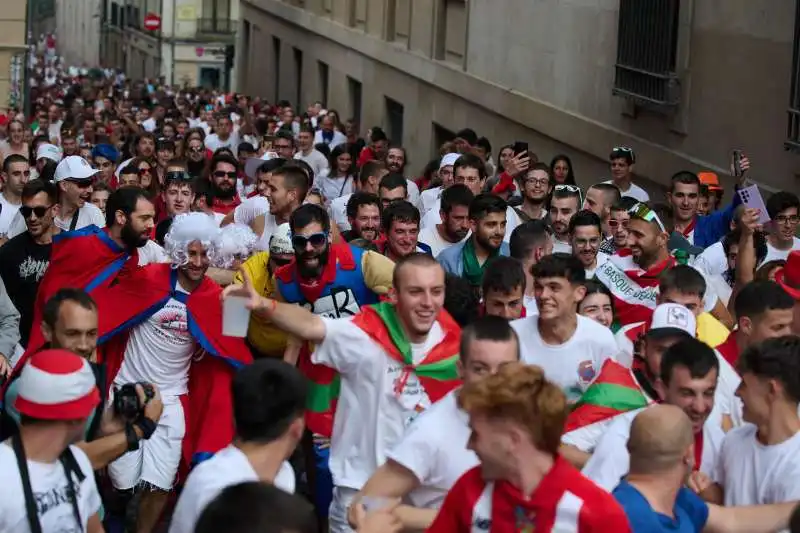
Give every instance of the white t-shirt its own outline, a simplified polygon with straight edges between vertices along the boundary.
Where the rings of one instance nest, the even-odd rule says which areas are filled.
[[[387,458],[391,459],[411,471],[419,479],[420,486],[409,494],[410,501],[417,507],[438,509],[447,493],[461,476],[468,470],[479,464],[479,460],[475,453],[466,447],[471,433],[468,423],[468,415],[457,406],[456,391],[452,391],[413,421],[399,443],[387,453]]]
[[[144,246],[138,248],[139,266],[144,266],[153,263],[166,263],[171,261],[171,260],[163,248],[159,244],[152,240],[148,240]]]
[[[155,131],[157,127],[157,123],[155,119],[151,117],[148,118],[141,123],[142,128],[146,131],[151,133]]]
[[[793,243],[791,249],[787,250],[780,250],[776,248],[771,244],[767,240],[767,254],[765,258],[764,263],[771,261],[778,260],[786,260],[788,256],[791,251],[800,249],[800,238],[793,237]]]
[[[194,340],[189,331],[186,305],[174,298],[170,298],[165,305],[146,320],[131,330],[122,364],[114,382],[117,385],[134,382],[146,382],[155,384],[159,389],[163,397],[170,396],[178,396],[187,392],[188,386],[188,373],[195,346]],[[189,294],[178,284],[177,291]]]
[[[553,239],[553,253],[561,253],[572,254],[572,248],[571,244],[567,241],[563,241],[559,239],[554,236]]]
[[[316,176],[314,184],[315,188],[319,189],[323,196],[327,205],[335,199],[345,195],[351,195],[355,189],[356,176],[350,176],[334,178],[327,175]]]
[[[440,210],[441,206],[441,200],[438,198],[433,206],[422,218],[420,225],[421,230],[428,228],[433,228],[438,224],[442,223]],[[504,241],[508,242],[514,229],[521,224],[521,221],[515,210],[511,207],[507,207],[506,216],[506,229],[504,239]]]
[[[538,315],[512,321],[511,325],[519,337],[521,358],[527,364],[537,365],[544,369],[545,377],[559,386],[565,393],[569,402],[576,402],[599,372],[606,359],[613,358],[618,350],[611,330],[590,319],[577,314],[577,327],[571,338],[566,342],[560,345],[545,344],[540,335],[538,328]]]
[[[525,294],[523,298],[523,304],[525,308],[526,312],[526,317],[531,317],[538,314],[538,308],[535,297]]]
[[[326,329],[325,339],[311,354],[312,363],[329,366],[341,374],[341,387],[335,416],[329,464],[335,486],[360,490],[379,465],[385,462],[387,451],[400,441],[409,423],[422,411],[430,407],[431,402],[415,373],[410,373],[400,395],[396,395],[394,390],[404,374],[404,365],[391,358],[362,330],[348,319],[323,319]],[[437,321],[423,344],[411,344],[414,364],[422,362],[429,351],[443,339],[444,333]]]
[[[442,187],[440,186],[434,188],[425,190],[421,192],[417,206],[423,216],[435,206],[438,208],[440,205],[440,199],[442,192]]]
[[[727,435],[722,447],[719,469],[719,482],[724,487],[725,506],[761,505],[800,500],[800,432],[782,443],[767,446],[760,443],[756,438],[757,427],[751,424],[731,430]]]
[[[238,151],[238,147],[241,142],[241,138],[238,131],[232,131],[227,140],[223,141],[219,138],[218,134],[214,133],[206,136],[204,141],[205,147],[213,152],[220,148],[225,147],[229,148],[233,153],[234,157],[237,157]]]
[[[202,462],[193,469],[188,477],[175,508],[168,533],[192,533],[200,515],[208,504],[222,492],[225,488],[245,482],[260,481],[257,474],[243,452],[233,445],[229,445],[207,460]],[[274,486],[288,493],[295,493],[295,474],[289,463],[284,460],[274,480]]]
[[[234,222],[238,224],[251,225],[256,218],[263,214],[269,214],[269,202],[267,198],[259,195],[243,200],[234,210]]]
[[[84,477],[83,481],[78,484],[78,478],[73,474],[73,483],[78,494],[78,507],[82,524],[76,524],[72,503],[70,503],[67,478],[63,467],[59,461],[49,464],[27,461],[32,491],[39,511],[39,522],[43,532],[86,532],[88,520],[98,512],[101,506],[101,501],[90,461],[84,452],[75,446],[69,446]],[[0,485],[0,530],[4,533],[29,533],[30,529],[26,511],[24,494],[17,464],[16,455],[8,442],[0,443],[0,472],[3,472],[3,481]]]
[[[718,241],[708,247],[698,256],[694,260],[692,264],[695,268],[711,276],[724,274],[728,269],[728,262],[722,242]]]
[[[598,252],[596,259],[595,267],[591,269],[585,269],[585,278],[588,280],[593,278],[596,271],[598,267],[599,267],[607,261],[610,256],[603,252]]]
[[[18,214],[21,204],[13,204],[8,202],[2,192],[0,192],[0,235],[8,234],[15,216]]]
[[[351,226],[347,217],[347,204],[352,195],[353,194],[346,194],[348,195],[341,196],[331,201],[329,208],[329,213],[332,220],[338,227],[341,232],[347,231],[351,229]]]
[[[430,226],[421,230],[418,235],[418,242],[426,244],[431,248],[433,258],[436,258],[444,250],[456,244],[448,241],[443,238],[435,226]],[[463,240],[457,242],[463,242],[464,238]]]
[[[315,149],[312,149],[307,155],[299,151],[294,155],[294,159],[303,160],[310,166],[314,173],[315,177],[329,171],[329,164],[327,158],[322,153]]]
[[[610,493],[618,484],[621,478],[628,473],[630,458],[627,448],[627,444],[633,419],[644,409],[637,409],[615,417],[611,423],[606,428],[591,457],[584,467],[581,473]],[[718,480],[718,463],[721,449],[725,435],[720,426],[708,420],[703,428],[703,446],[701,458],[700,471],[708,475],[714,481]]]
[[[644,189],[633,183],[631,183],[629,189],[625,191],[620,190],[621,196],[625,197],[625,196],[633,198],[641,202],[649,202],[649,195]],[[609,180],[604,183],[616,185],[613,180]]]
[[[77,221],[74,229],[78,230],[91,225],[101,228],[105,227],[105,216],[101,210],[93,204],[86,202],[79,210]],[[65,219],[58,217],[54,217],[54,223],[63,231],[69,231],[72,220],[72,216]]]

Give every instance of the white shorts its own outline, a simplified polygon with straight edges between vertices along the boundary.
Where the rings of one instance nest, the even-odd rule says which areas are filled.
[[[138,450],[126,453],[116,460],[109,464],[108,471],[114,487],[120,490],[132,489],[143,481],[166,491],[171,490],[176,476],[182,453],[182,441],[185,434],[185,422],[183,409],[178,396],[162,398],[164,408],[156,429],[148,440],[140,440]]]
[[[358,490],[352,488],[335,486],[333,489],[333,495],[329,510],[328,520],[330,533],[355,533],[349,524],[348,519],[348,509],[358,492]]]

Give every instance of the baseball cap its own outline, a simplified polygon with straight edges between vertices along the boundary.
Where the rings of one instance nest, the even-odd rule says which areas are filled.
[[[294,248],[292,244],[290,226],[288,223],[282,223],[276,230],[271,237],[269,243],[269,250],[270,254],[294,254]]]
[[[442,157],[439,168],[439,170],[447,166],[453,166],[458,159],[462,155],[458,153],[448,153]]]
[[[51,160],[58,163],[62,160],[62,155],[61,151],[58,146],[48,143],[43,143],[38,146],[36,154],[36,160],[43,158]]]
[[[56,183],[67,180],[82,181],[89,180],[100,171],[94,168],[83,158],[79,156],[66,156],[57,166],[54,177]]]
[[[666,303],[657,306],[654,311],[651,320],[650,326],[645,335],[649,338],[655,338],[679,335],[686,335],[691,337],[695,337],[697,328],[696,319],[692,312],[686,307],[682,305],[673,303]]]
[[[699,172],[697,175],[699,179],[701,184],[707,186],[709,191],[723,191],[723,188],[720,186],[719,179],[716,173],[710,172]]]
[[[53,420],[78,420],[88,417],[100,402],[100,396],[96,383],[95,376],[87,360],[67,350],[51,349],[33,354],[22,370],[18,382],[18,394],[14,406],[20,414],[38,419]]]
[[[260,157],[254,157],[248,158],[245,162],[244,169],[245,175],[254,180],[259,167],[266,161],[272,160],[274,156],[272,152],[266,152]]]

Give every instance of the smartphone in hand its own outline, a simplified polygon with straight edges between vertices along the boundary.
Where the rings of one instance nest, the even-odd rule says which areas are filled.
[[[743,154],[742,150],[736,149],[732,151],[732,164],[734,171],[734,177],[738,178],[742,176],[743,172],[741,164],[742,154]]]
[[[521,153],[527,153],[529,148],[528,147],[528,143],[526,142],[520,141],[516,141],[513,146],[513,152],[515,156],[519,155]]]

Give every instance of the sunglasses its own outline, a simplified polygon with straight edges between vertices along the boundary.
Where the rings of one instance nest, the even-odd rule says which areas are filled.
[[[574,185],[568,184],[559,184],[554,186],[554,192],[559,193],[557,192],[562,192],[566,191],[567,193],[577,195],[579,200],[579,204],[582,204],[583,201],[582,194],[580,187]]]
[[[42,218],[46,215],[48,211],[53,206],[39,206],[33,207],[25,206],[20,206],[19,211],[25,220],[26,219],[30,218],[31,214],[35,214],[37,218]]]
[[[608,223],[608,227],[615,228],[621,225],[623,228],[627,229],[629,220],[626,220],[622,221],[614,219],[609,219]]]
[[[655,222],[663,232],[667,232],[663,223],[655,212],[650,207],[643,203],[637,203],[628,210],[628,212],[631,217],[649,222]]]
[[[165,178],[165,182],[170,181],[191,181],[192,177],[186,172],[182,171],[171,171],[166,173]]]
[[[312,247],[317,248],[326,244],[328,240],[328,231],[323,231],[306,236],[300,235],[292,235],[292,244],[295,249],[305,249],[308,243],[310,243]]]
[[[234,179],[237,178],[237,172],[233,171],[228,172],[222,171],[214,171],[213,176],[217,178],[221,178],[226,177]]]
[[[611,159],[620,158],[629,158],[631,162],[635,162],[635,155],[633,149],[628,147],[623,146],[619,146],[613,148],[611,152]]]
[[[139,168],[138,170],[138,174],[140,175],[149,174],[151,173],[151,169],[149,168]]]
[[[189,152],[195,153],[199,153],[203,152],[203,147],[189,147]]]

